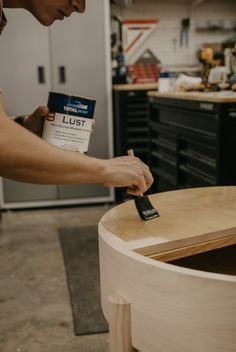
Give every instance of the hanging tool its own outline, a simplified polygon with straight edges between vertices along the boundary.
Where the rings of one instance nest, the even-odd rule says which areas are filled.
[[[118,33],[113,32],[111,37],[112,51],[112,72],[113,84],[127,83],[127,70],[125,61],[125,57],[123,47],[123,41],[122,24],[122,20],[119,16],[115,15],[111,16],[112,21],[114,21],[119,24],[118,25]]]
[[[189,41],[189,34],[190,22],[190,18],[184,18],[183,20],[182,18],[181,25],[180,42],[180,46],[183,46],[188,47]]]

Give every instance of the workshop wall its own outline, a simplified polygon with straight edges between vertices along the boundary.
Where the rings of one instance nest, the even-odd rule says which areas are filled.
[[[235,34],[233,30],[226,29],[217,31],[212,31],[206,30],[196,31],[196,27],[204,25],[204,23],[213,23],[223,22],[223,26],[227,27],[232,21],[236,21],[236,0],[207,0],[196,8],[192,8],[192,0],[137,0],[133,0],[133,4],[131,8],[125,9],[119,9],[116,5],[112,5],[112,12],[120,16],[125,19],[159,19],[159,22],[156,29],[141,47],[136,50],[132,55],[129,63],[133,63],[142,53],[145,49],[150,48],[161,61],[165,65],[193,65],[197,63],[196,52],[203,43],[217,43],[221,42]],[[188,45],[180,45],[181,19],[191,17],[191,24],[188,36]]]

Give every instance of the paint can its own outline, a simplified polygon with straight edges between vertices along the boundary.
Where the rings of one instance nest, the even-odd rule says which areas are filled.
[[[92,121],[93,119],[96,101],[92,99],[73,95],[69,95],[55,92],[49,92],[48,102],[49,114],[45,120],[42,137],[46,141],[63,149],[73,151],[77,151],[84,153],[88,151],[89,142],[92,129]]]

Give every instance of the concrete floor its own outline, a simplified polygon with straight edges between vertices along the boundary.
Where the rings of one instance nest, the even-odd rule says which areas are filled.
[[[0,352],[104,352],[109,351],[108,334],[95,335],[78,337],[74,335],[71,311],[62,254],[58,238],[57,228],[61,226],[68,227],[84,226],[96,224],[109,207],[105,205],[101,206],[55,209],[47,210],[32,210],[3,213],[0,223]]]

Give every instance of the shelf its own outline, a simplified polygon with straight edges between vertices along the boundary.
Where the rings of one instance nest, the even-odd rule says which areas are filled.
[[[223,33],[222,34],[232,33],[236,32],[236,29],[234,28],[229,28],[229,29],[209,27],[210,28],[195,28],[195,31],[199,33],[215,34],[215,33],[219,34]]]

